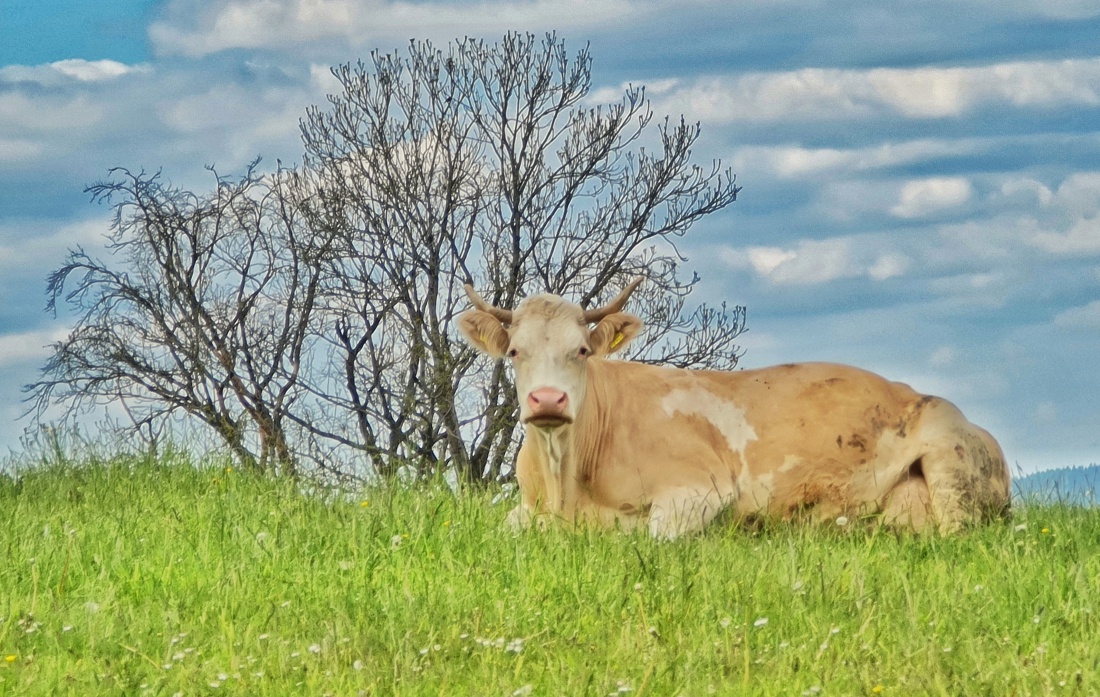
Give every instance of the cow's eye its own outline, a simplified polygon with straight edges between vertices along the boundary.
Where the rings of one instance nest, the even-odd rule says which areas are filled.
[[[510,348],[507,353],[508,358],[513,358],[513,359],[517,357],[519,353],[517,349],[515,348]]]
[[[578,355],[581,357],[587,357],[590,353],[590,348],[583,346],[578,349]]]

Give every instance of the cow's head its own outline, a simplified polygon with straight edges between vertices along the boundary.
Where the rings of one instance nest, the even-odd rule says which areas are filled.
[[[555,295],[538,295],[526,299],[513,311],[494,307],[483,300],[469,284],[464,287],[476,309],[468,311],[459,317],[459,327],[471,344],[479,350],[495,358],[508,358],[513,362],[521,422],[545,428],[557,427],[574,422],[585,396],[587,364],[591,358],[605,356],[623,349],[644,326],[639,318],[621,311],[633,290],[643,280],[640,276],[630,283],[614,301],[604,307],[588,311]]]

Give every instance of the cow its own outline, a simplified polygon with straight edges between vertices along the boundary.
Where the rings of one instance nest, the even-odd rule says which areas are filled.
[[[641,319],[622,310],[641,278],[636,278],[609,305],[588,311],[551,293],[528,297],[513,311],[491,306],[468,283],[465,289],[474,307],[457,318],[460,330],[476,350],[512,363],[524,437],[515,466],[522,501],[507,516],[513,528],[553,519],[627,529],[645,526],[654,538],[669,539],[700,530],[725,509],[732,509],[740,520],[781,519],[840,521],[863,519],[895,528],[948,534],[1008,512],[1011,479],[1002,450],[991,434],[969,422],[953,404],[855,367],[828,363],[804,363],[735,371],[690,370],[614,359],[644,327]]]

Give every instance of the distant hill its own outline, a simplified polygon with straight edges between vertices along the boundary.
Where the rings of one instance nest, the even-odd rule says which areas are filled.
[[[1033,473],[1023,477],[1013,479],[1013,495],[1018,500],[1045,503],[1067,503],[1090,506],[1100,505],[1100,464],[1094,464],[1084,467],[1060,468]]]

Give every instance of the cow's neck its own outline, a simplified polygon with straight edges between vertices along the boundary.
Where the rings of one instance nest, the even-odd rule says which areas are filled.
[[[599,458],[596,435],[604,425],[602,404],[604,396],[598,381],[593,380],[592,366],[590,366],[586,395],[573,424],[553,429],[529,426],[527,436],[537,447],[546,487],[544,506],[552,513],[569,518],[573,516],[578,500],[578,487],[592,478],[594,467]]]

